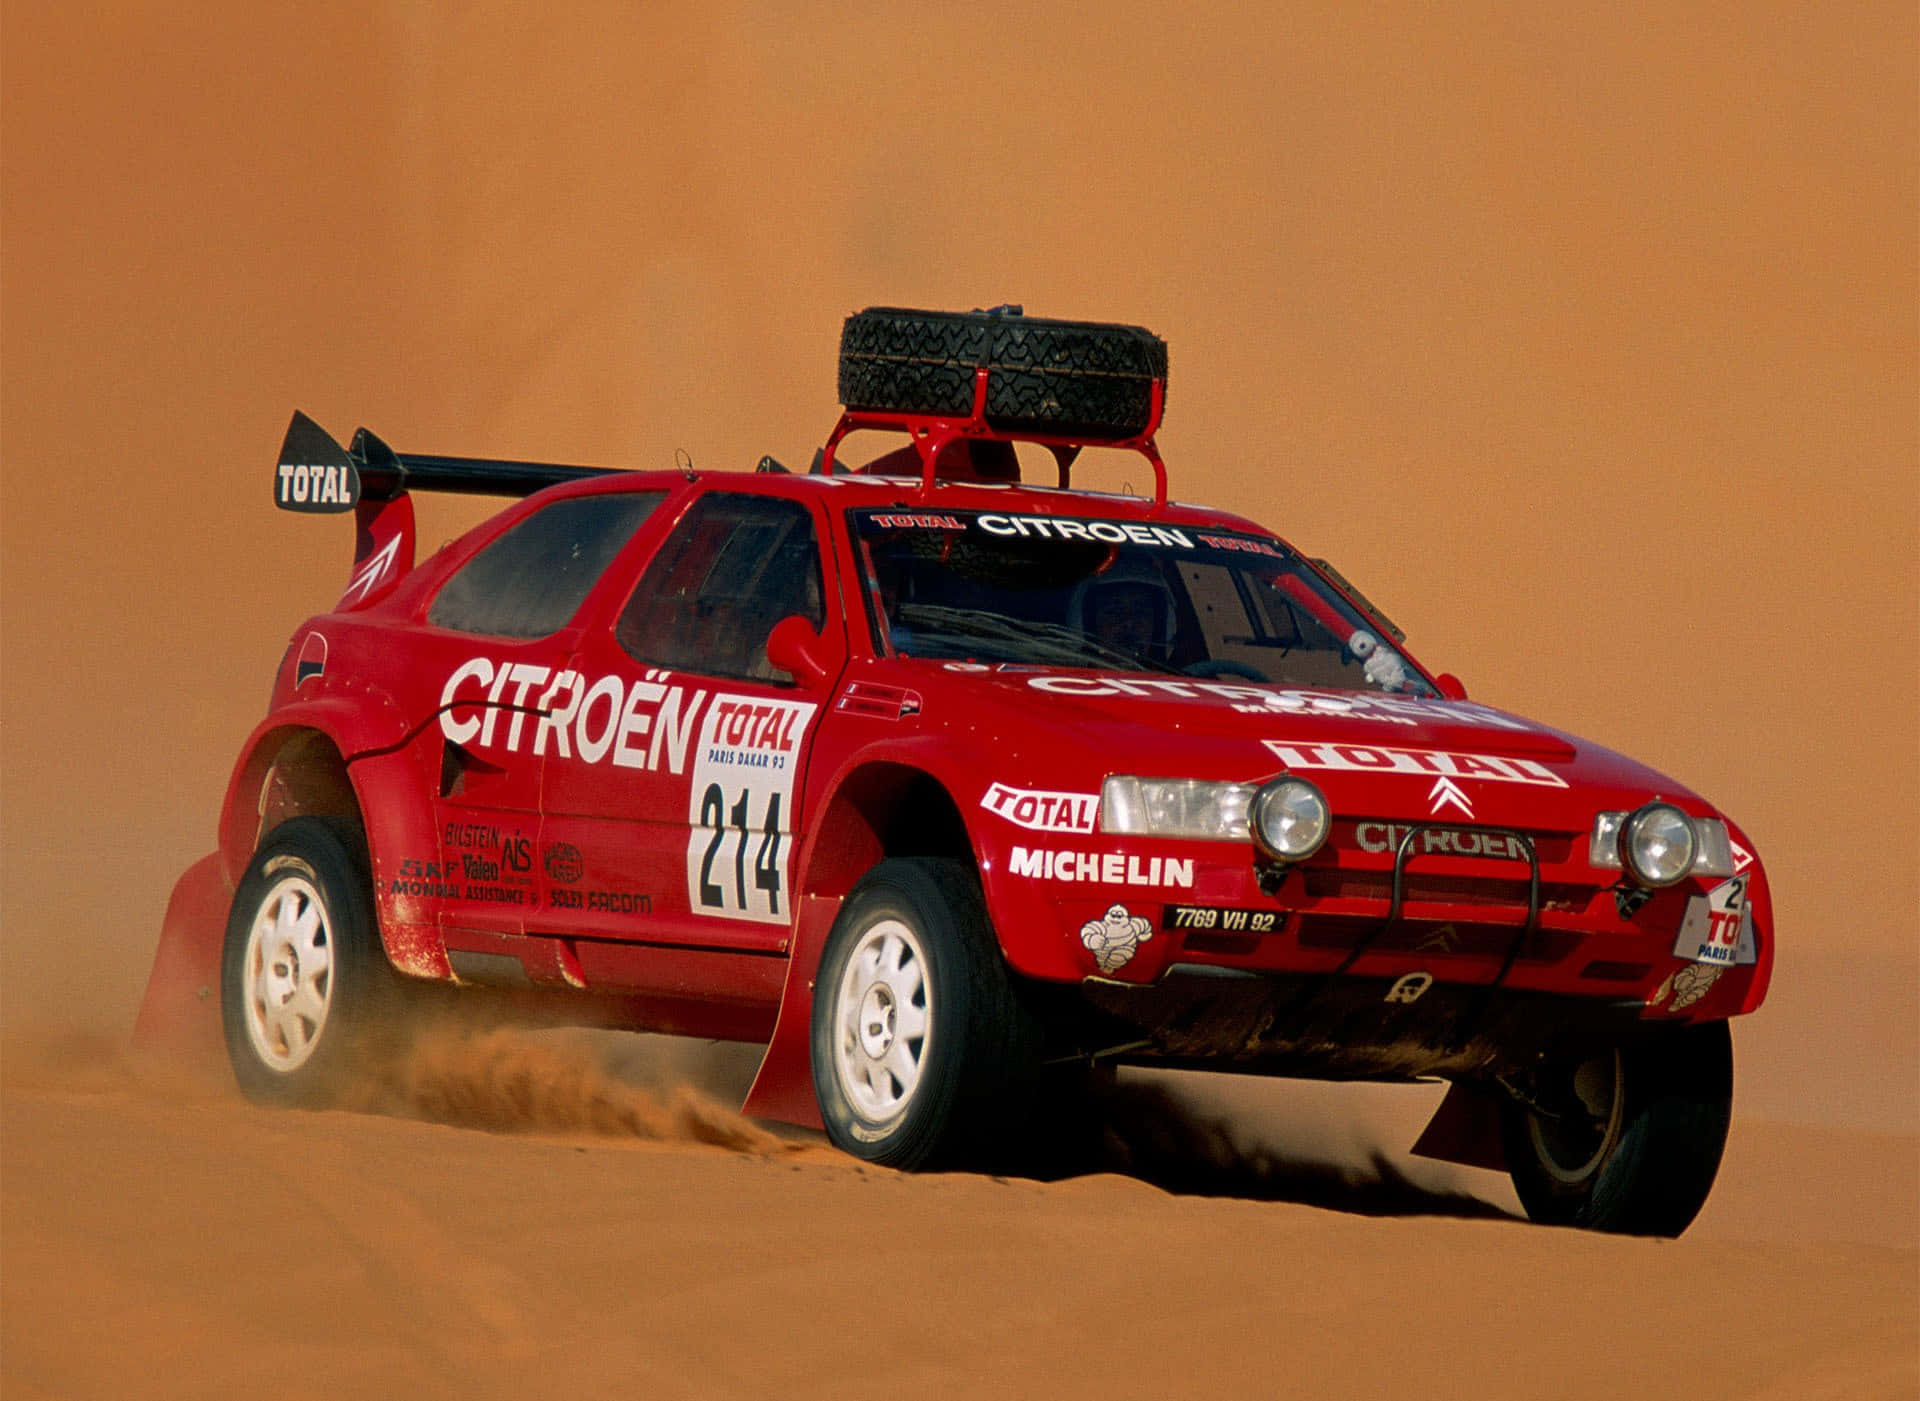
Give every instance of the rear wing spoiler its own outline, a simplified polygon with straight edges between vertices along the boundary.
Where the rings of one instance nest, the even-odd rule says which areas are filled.
[[[282,509],[306,513],[335,513],[355,509],[361,501],[389,502],[412,490],[521,497],[556,484],[608,475],[613,469],[503,460],[398,453],[364,427],[358,429],[346,449],[312,419],[296,410],[283,441],[274,481],[275,504]]]
[[[608,475],[616,470],[553,464],[397,453],[365,428],[359,428],[346,449],[307,415],[296,410],[283,443],[274,478],[275,505],[297,513],[356,513],[356,547],[353,575],[334,611],[350,611],[369,607],[393,591],[415,563],[416,536],[411,491],[523,497],[553,485]]]

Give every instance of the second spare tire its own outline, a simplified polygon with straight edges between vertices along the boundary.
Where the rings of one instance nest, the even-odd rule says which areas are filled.
[[[848,317],[843,328],[839,368],[839,399],[848,409],[964,417],[972,412],[976,370],[988,369],[986,420],[996,428],[1072,437],[1128,439],[1145,431],[1152,423],[1152,385],[1167,375],[1167,343],[1144,328],[1120,324],[1028,318],[1015,307],[962,313],[871,307]]]

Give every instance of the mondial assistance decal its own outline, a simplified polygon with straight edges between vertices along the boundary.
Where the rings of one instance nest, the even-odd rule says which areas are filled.
[[[707,708],[695,750],[689,794],[687,865],[688,902],[692,912],[772,923],[790,920],[794,789],[805,739],[817,708],[813,703],[716,693]]]

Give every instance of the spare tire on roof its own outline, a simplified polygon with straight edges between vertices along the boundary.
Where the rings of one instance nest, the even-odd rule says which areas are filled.
[[[1143,328],[1119,324],[1028,318],[1015,308],[959,313],[871,307],[848,317],[843,328],[839,370],[839,397],[847,409],[966,417],[972,413],[976,370],[988,369],[986,420],[996,428],[1072,437],[1129,438],[1144,432],[1152,422],[1152,384],[1167,377],[1166,342]]]

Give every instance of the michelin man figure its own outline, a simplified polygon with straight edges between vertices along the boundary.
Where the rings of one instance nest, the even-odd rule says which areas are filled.
[[[1114,973],[1133,958],[1139,945],[1152,937],[1151,925],[1145,918],[1131,916],[1124,906],[1116,904],[1110,908],[1102,919],[1089,921],[1083,925],[1080,934],[1083,943],[1093,954],[1101,973]]]

